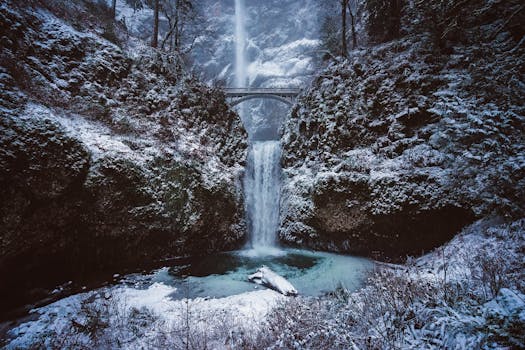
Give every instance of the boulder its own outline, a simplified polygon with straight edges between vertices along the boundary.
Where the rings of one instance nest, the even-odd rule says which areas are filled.
[[[254,274],[248,276],[248,280],[252,282],[266,286],[277,291],[282,294],[286,296],[296,296],[298,293],[294,286],[288,281],[283,277],[279,275],[266,266],[263,266],[257,270]]]

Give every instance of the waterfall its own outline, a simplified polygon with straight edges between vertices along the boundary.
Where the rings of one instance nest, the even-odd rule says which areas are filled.
[[[275,248],[277,241],[276,236],[279,224],[280,175],[281,177],[280,160],[281,153],[279,140],[265,141],[254,141],[254,134],[258,131],[248,125],[247,130],[250,137],[249,153],[244,182],[245,205],[246,211],[249,239],[247,248],[251,248],[250,252],[257,254],[274,254],[281,251]],[[236,39],[235,62],[235,81],[236,87],[248,87],[247,72],[247,64],[245,54],[245,46],[246,40],[244,0],[235,0],[235,35]],[[247,109],[241,105],[238,110],[239,114],[247,126]]]
[[[235,0],[235,41],[236,45],[235,56],[235,81],[236,87],[246,87],[247,83],[246,76],[245,44],[246,40],[245,21],[244,0]]]
[[[246,206],[250,232],[250,247],[256,250],[266,250],[276,246],[276,235],[279,225],[280,176],[281,178],[280,159],[281,154],[279,141],[259,141],[252,144],[250,151],[247,173],[245,179],[245,197],[247,202]]]

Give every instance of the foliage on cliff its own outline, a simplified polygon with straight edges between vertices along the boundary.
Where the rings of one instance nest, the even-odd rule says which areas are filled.
[[[126,265],[137,266],[143,263],[168,257],[228,249],[236,246],[244,237],[243,203],[237,182],[245,160],[246,134],[237,115],[229,110],[221,91],[206,86],[182,71],[175,56],[148,49],[131,54],[103,37],[106,21],[98,17],[98,3],[84,0],[72,2],[3,2],[0,6],[0,21],[3,33],[0,53],[1,117],[0,124],[0,273],[3,280],[2,291],[16,296],[17,290],[74,276],[81,278],[83,271]],[[115,24],[118,36],[125,37],[124,29]],[[81,22],[76,15],[88,15]],[[33,274],[34,278],[26,279],[27,274]],[[6,296],[2,302],[11,302]]]
[[[281,238],[289,242],[344,251],[368,253],[377,250],[396,255],[427,249],[447,240],[474,217],[496,212],[506,216],[521,217],[524,212],[525,195],[524,118],[523,100],[525,92],[520,77],[524,62],[523,9],[518,1],[504,2],[468,1],[454,11],[455,22],[436,27],[426,25],[433,14],[428,9],[440,5],[436,2],[406,2],[402,11],[402,38],[353,52],[348,60],[331,65],[317,77],[292,112],[283,134],[283,164],[286,179],[283,192]]]

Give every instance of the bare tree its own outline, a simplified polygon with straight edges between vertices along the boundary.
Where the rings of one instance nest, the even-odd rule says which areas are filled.
[[[155,0],[154,5],[154,23],[152,41],[151,46],[157,49],[158,43],[159,21],[159,8],[160,8],[159,4],[159,0]]]
[[[162,42],[161,47],[164,48],[167,43],[170,43],[170,49],[179,52],[181,51],[182,38],[189,20],[193,13],[193,6],[190,0],[164,0],[162,7],[162,12],[167,19],[169,28]]]
[[[358,5],[358,0],[349,0],[348,3],[348,8],[350,16],[351,21],[352,41],[352,49],[355,49],[357,46],[357,35],[355,26],[356,26],[357,9]]]
[[[207,23],[205,16],[201,13],[202,9],[191,0],[163,0],[162,7],[162,12],[168,21],[168,29],[161,43],[161,48],[176,52],[180,55],[185,55],[191,52],[199,37],[212,35],[206,27]]]
[[[349,0],[340,0],[341,6],[341,19],[342,23],[341,38],[341,56],[343,57],[347,57],[347,52],[348,52],[347,48],[346,29],[346,13],[348,5]]]

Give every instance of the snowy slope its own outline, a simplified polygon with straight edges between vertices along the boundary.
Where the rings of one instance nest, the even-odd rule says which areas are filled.
[[[499,3],[478,1],[461,10],[463,38],[451,41],[447,52],[440,51],[427,27],[420,27],[423,11],[421,3],[412,3],[404,8],[405,36],[391,42],[354,51],[346,62],[335,63],[314,80],[308,91],[292,111],[283,136],[283,166],[286,179],[282,199],[281,239],[287,242],[307,245],[318,248],[367,254],[385,253],[391,257],[403,257],[406,253],[415,254],[438,245],[451,238],[462,226],[494,211],[518,218],[524,213],[525,150],[524,143],[525,114],[523,109],[524,87],[516,78],[515,69],[523,66],[523,43],[516,25],[520,19],[512,15],[520,6],[517,2]],[[501,29],[501,17],[511,17],[511,21]],[[484,16],[468,16],[476,11],[484,12]],[[501,33],[496,38],[492,35],[499,29]]]
[[[1,229],[0,264],[2,307],[13,308],[19,299],[32,298],[32,286],[48,287],[77,275],[78,271],[105,269],[111,266],[137,266],[146,262],[190,253],[233,248],[242,241],[244,234],[243,204],[239,183],[246,155],[246,134],[237,115],[228,108],[221,91],[210,88],[179,72],[173,56],[144,48],[131,54],[117,44],[121,28],[107,17],[107,7],[81,0],[68,7],[59,1],[46,3],[44,7],[30,7],[18,2],[3,2],[0,6],[1,27],[9,31],[9,40],[3,40],[0,55],[0,73],[2,117],[0,121],[0,205]],[[23,283],[16,282],[26,274],[38,276]],[[115,37],[108,36],[107,24],[114,26]]]
[[[169,297],[176,289],[160,283],[154,283],[145,288],[122,286],[102,289],[69,297],[34,311],[37,320],[24,323],[9,331],[6,349],[29,349],[39,345],[49,348],[61,347],[74,348],[94,347],[128,349],[153,348],[168,348],[183,349],[188,342],[192,347],[221,349],[236,345],[237,340],[256,335],[262,322],[271,310],[283,297],[276,292],[269,290],[256,291],[219,299],[192,299],[174,300]]]
[[[451,241],[433,252],[420,258],[411,260],[405,265],[382,264],[371,274],[361,291],[350,293],[341,288],[326,297],[314,300],[300,297],[273,311],[272,318],[266,319],[266,330],[257,347],[271,349],[275,348],[414,349],[520,349],[524,347],[525,315],[524,264],[523,253],[525,233],[524,219],[506,223],[500,218],[491,217],[477,222],[467,228]]]

